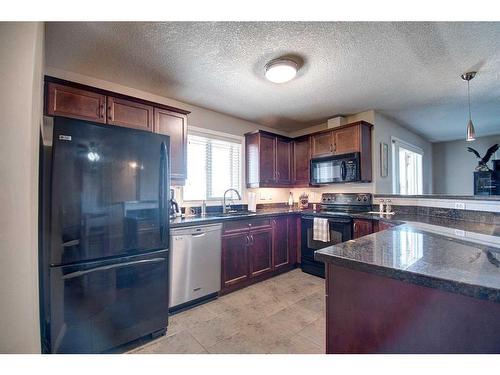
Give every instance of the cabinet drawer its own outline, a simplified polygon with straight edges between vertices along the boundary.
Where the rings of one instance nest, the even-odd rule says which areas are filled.
[[[227,234],[252,230],[256,229],[269,228],[271,227],[271,218],[254,218],[256,219],[240,220],[231,221],[224,223],[223,228],[223,234]]]

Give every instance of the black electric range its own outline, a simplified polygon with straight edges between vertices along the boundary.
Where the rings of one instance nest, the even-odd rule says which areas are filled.
[[[352,239],[352,213],[360,213],[372,211],[372,195],[368,193],[323,193],[322,196],[319,211],[308,215],[304,215],[301,220],[301,271],[325,278],[325,268],[323,263],[314,260],[314,251]],[[314,217],[327,218],[330,235],[330,239],[327,243],[314,238]]]

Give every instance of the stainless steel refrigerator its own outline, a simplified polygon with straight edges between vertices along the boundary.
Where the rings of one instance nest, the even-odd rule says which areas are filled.
[[[168,315],[168,273],[169,219],[168,204],[169,178],[169,137],[143,131],[64,118],[46,118],[41,137],[40,168],[40,251],[39,256],[42,348],[44,353],[97,353],[106,352],[146,336],[162,334],[166,331]]]

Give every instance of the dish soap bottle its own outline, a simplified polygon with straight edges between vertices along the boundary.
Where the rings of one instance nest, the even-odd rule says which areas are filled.
[[[294,203],[293,198],[292,192],[290,192],[289,195],[288,202],[289,210],[292,210],[293,208]]]

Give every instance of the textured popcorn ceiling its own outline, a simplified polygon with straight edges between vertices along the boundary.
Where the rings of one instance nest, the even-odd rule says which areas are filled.
[[[467,120],[466,85],[459,77],[461,73],[473,69],[480,71],[471,84],[473,118],[478,136],[500,132],[500,23],[380,23],[237,22],[96,23],[46,23],[46,57],[48,66],[83,74],[133,87],[225,113],[268,126],[291,131],[319,123],[336,114],[351,114],[373,108],[432,140],[463,139]],[[296,80],[280,85],[265,81],[264,66],[269,60],[284,55],[293,55],[303,62]]]

